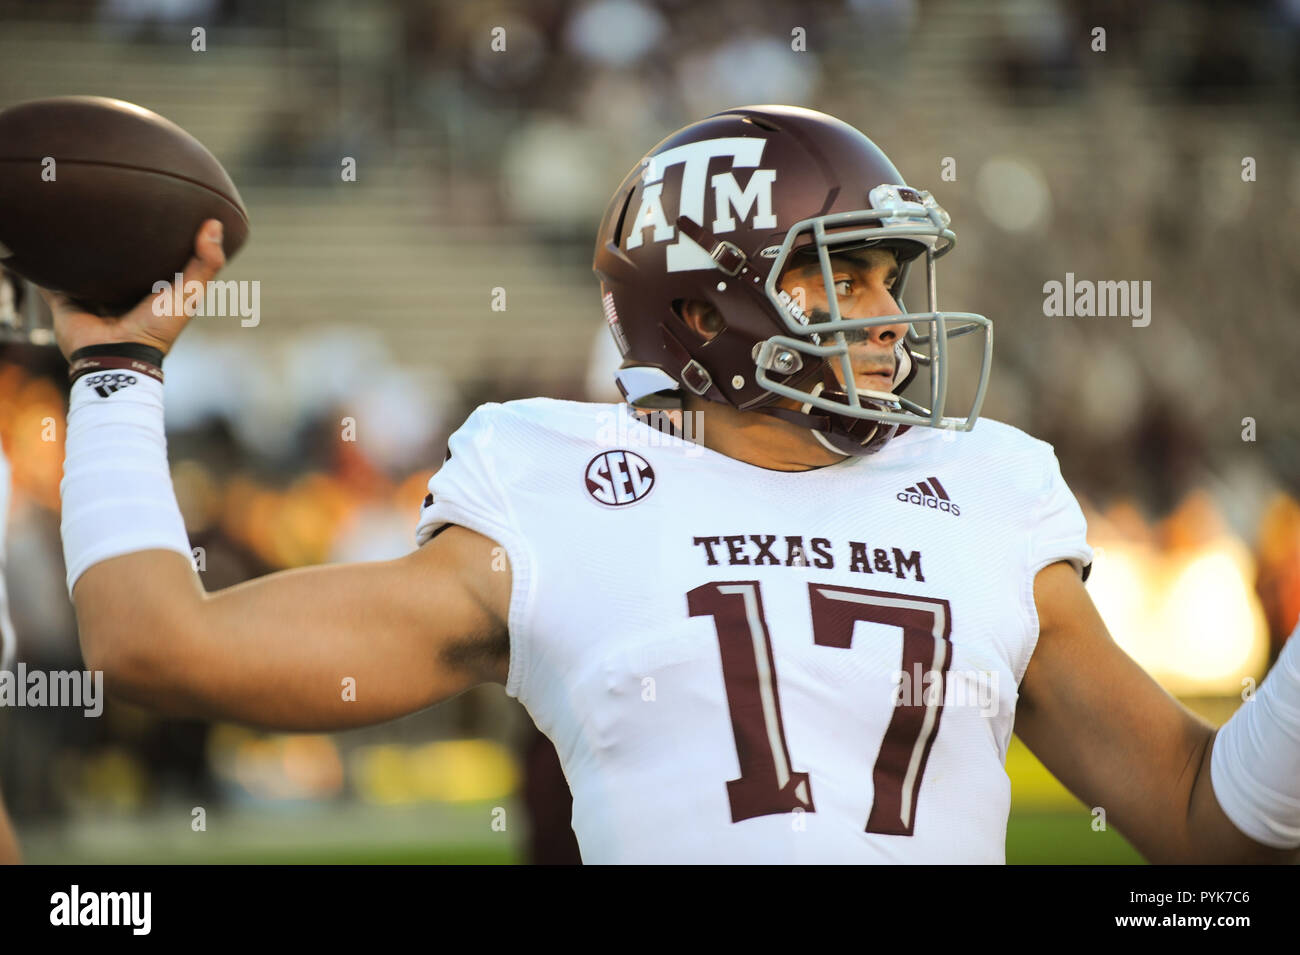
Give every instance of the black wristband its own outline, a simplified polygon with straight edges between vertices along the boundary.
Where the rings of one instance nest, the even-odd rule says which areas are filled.
[[[144,362],[162,368],[164,353],[158,348],[138,343],[122,342],[93,345],[78,349],[67,358],[70,365],[81,359],[87,358],[118,357]]]

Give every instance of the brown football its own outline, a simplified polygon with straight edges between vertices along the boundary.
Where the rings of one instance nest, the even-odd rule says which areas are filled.
[[[119,100],[86,95],[35,100],[0,111],[0,263],[36,284],[63,293],[88,310],[104,315],[122,314],[144,298],[158,280],[170,281],[190,260],[199,224],[210,217],[223,221],[226,259],[233,258],[248,238],[250,224],[242,199],[223,167],[204,146],[182,128],[150,110]]]

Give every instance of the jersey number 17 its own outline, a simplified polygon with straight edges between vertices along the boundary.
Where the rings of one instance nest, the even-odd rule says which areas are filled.
[[[946,600],[891,592],[809,583],[809,593],[815,645],[850,650],[856,621],[896,626],[903,630],[901,672],[909,675],[915,668],[932,673],[930,691],[898,700],[873,767],[874,797],[864,831],[871,833],[913,836],[917,799],[928,756],[939,727],[952,652],[950,607]],[[758,580],[705,583],[686,594],[690,616],[712,616],[718,635],[723,675],[741,775],[727,784],[733,823],[761,815],[815,810],[808,773],[793,770],[782,720],[772,647]]]

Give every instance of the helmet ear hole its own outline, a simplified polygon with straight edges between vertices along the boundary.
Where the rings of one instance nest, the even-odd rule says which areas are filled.
[[[674,310],[690,330],[703,341],[710,341],[726,328],[726,324],[718,310],[709,303],[698,300],[677,299],[673,302]]]
[[[617,246],[623,233],[623,227],[635,188],[635,187],[628,189],[611,236],[606,239]]]

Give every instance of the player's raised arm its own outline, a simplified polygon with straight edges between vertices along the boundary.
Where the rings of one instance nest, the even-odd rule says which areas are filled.
[[[1295,863],[1300,860],[1300,753],[1294,744],[1300,736],[1300,646],[1293,637],[1259,691],[1218,732],[1175,700],[1114,643],[1075,571],[1062,561],[1044,568],[1035,579],[1035,599],[1040,619],[1040,637],[1022,683],[1014,730],[1050,771],[1090,808],[1104,808],[1108,822],[1120,830],[1149,861],[1157,863]]]
[[[190,561],[190,550],[170,480],[163,431],[161,361],[189,318],[181,312],[158,314],[149,299],[120,319],[104,319],[76,310],[61,298],[46,295],[55,313],[56,335],[73,368],[63,492],[63,548],[87,666],[104,670],[108,691],[171,714],[240,721],[273,728],[327,730],[385,721],[434,704],[479,683],[506,679],[510,574],[496,571],[493,540],[461,527],[450,527],[407,557],[389,562],[310,568],[274,574],[210,595],[204,592]],[[224,265],[219,232],[200,232],[184,281],[207,282]]]
[[[492,605],[508,600],[508,575],[489,572],[494,542],[465,528],[451,527],[415,553],[394,561],[297,569],[262,577],[210,595],[204,594],[188,559],[160,549],[132,553],[95,564],[77,582],[74,595],[86,666],[105,672],[106,687],[113,694],[172,715],[238,721],[275,729],[330,730],[383,722],[435,704],[482,682],[505,681],[508,647],[504,619]]]

